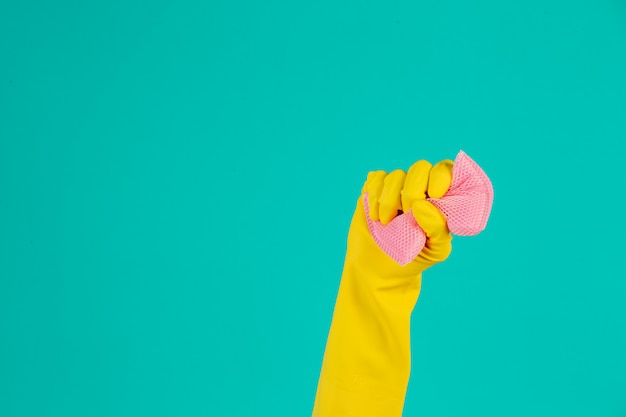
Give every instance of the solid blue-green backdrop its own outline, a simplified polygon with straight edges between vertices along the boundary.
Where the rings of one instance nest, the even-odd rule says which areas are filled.
[[[626,7],[621,1],[446,1],[244,2],[210,1],[150,2],[4,1],[0,7],[0,414],[7,417],[140,416],[310,416],[345,251],[346,234],[356,199],[369,169],[406,169],[418,158],[435,162],[465,150],[492,177],[496,196],[489,226],[479,237],[455,238],[450,259],[426,273],[412,328],[413,365],[404,416],[626,416],[626,290],[624,260],[624,141],[626,137]]]

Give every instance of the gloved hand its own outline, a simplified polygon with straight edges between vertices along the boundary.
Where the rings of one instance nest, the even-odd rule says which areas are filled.
[[[369,173],[353,217],[348,236],[348,244],[341,281],[325,352],[313,410],[313,417],[399,417],[402,413],[410,370],[410,317],[420,292],[422,272],[437,263],[445,260],[451,252],[451,236],[442,213],[425,198],[440,198],[449,189],[452,179],[452,161],[444,160],[433,166],[428,161],[418,161],[406,173],[400,170],[389,173],[378,171]],[[426,245],[415,260],[404,266],[399,265],[379,248],[369,232],[365,216],[364,195],[368,200],[370,218],[388,224],[399,212],[411,209],[416,221],[427,235]]]

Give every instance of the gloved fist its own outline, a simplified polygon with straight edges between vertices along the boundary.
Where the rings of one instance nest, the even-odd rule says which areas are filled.
[[[369,173],[362,190],[363,195],[359,199],[351,227],[348,246],[359,250],[366,259],[361,260],[368,264],[377,263],[371,266],[376,269],[382,268],[394,275],[416,275],[437,263],[444,261],[450,254],[452,249],[451,242],[452,237],[447,227],[446,218],[436,207],[426,200],[427,197],[441,198],[449,188],[452,181],[453,161],[444,159],[433,166],[427,161],[421,160],[413,164],[407,172],[396,170],[388,174],[384,171],[373,171]],[[366,192],[369,212],[371,219],[386,225],[403,212],[411,211],[420,227],[424,230],[427,238],[425,246],[414,261],[403,267],[398,265],[378,248],[371,238],[366,237],[367,229],[363,207]]]

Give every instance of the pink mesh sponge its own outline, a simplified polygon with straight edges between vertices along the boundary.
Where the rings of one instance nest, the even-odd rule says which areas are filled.
[[[456,157],[453,167],[452,180],[450,187],[442,198],[427,198],[427,200],[437,207],[446,217],[449,230],[453,235],[468,236],[476,235],[485,228],[492,206],[494,194],[491,182],[483,170],[464,152],[460,151]],[[364,196],[364,204],[366,217],[370,233],[377,244],[381,249],[399,264],[404,266],[416,258],[423,248],[426,241],[426,235],[415,219],[410,210],[398,216],[385,226],[378,221],[370,220],[367,192]]]

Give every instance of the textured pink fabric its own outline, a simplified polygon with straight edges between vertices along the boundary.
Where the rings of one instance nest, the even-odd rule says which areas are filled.
[[[370,218],[368,200],[368,196],[365,192],[364,201],[365,213],[370,233],[377,244],[382,250],[398,263],[403,266],[415,259],[425,245],[426,239],[425,233],[416,221],[410,210],[396,217],[388,224],[384,225],[379,221],[374,221]]]
[[[485,228],[492,206],[494,194],[491,182],[482,169],[464,152],[460,150],[454,162],[451,186],[442,198],[426,198],[445,215],[450,232],[455,235],[466,236],[476,235]],[[415,259],[426,243],[426,235],[416,221],[410,210],[398,216],[385,226],[378,221],[370,220],[367,192],[364,197],[364,203],[368,228],[373,238],[379,247],[400,265],[405,265]]]

